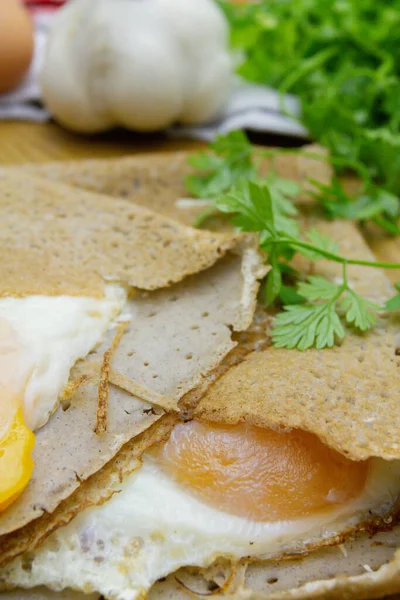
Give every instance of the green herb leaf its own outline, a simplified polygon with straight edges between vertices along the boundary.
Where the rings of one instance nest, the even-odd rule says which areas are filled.
[[[400,282],[395,285],[395,286],[399,293],[388,300],[385,306],[385,309],[391,311],[400,310]]]
[[[281,301],[283,305],[288,305],[301,304],[305,302],[305,297],[301,295],[293,288],[289,287],[285,285],[281,285],[280,293],[279,296]]]
[[[361,331],[365,331],[371,328],[376,324],[377,318],[373,311],[377,311],[381,308],[374,303],[363,298],[349,288],[347,287],[346,294],[340,303],[340,308],[345,311],[345,316],[347,323],[354,326]]]
[[[385,207],[379,216],[388,231],[399,213],[400,174],[400,76],[398,67],[400,60],[399,30],[400,26],[400,0],[383,1],[367,0],[356,2],[309,0],[305,1],[291,0],[272,2],[268,0],[234,5],[228,0],[218,0],[231,25],[231,43],[240,59],[237,70],[244,79],[295,94],[301,101],[301,120],[313,138],[328,148],[338,173],[351,164],[364,181],[365,187],[363,195],[374,196],[378,189],[395,197],[397,202]],[[355,198],[356,206],[347,210],[360,215],[381,210],[381,200],[361,198]],[[375,190],[369,189],[368,182],[374,182]],[[283,110],[290,112],[282,100]],[[333,212],[345,208],[331,207]]]
[[[340,292],[341,287],[321,276],[309,276],[306,282],[299,282],[298,289],[299,294],[303,296],[310,301],[331,300],[337,297]]]
[[[285,312],[279,313],[274,322],[272,333],[272,339],[275,347],[282,348],[297,348],[300,350],[305,350],[314,346],[318,349],[334,346],[335,337],[343,338],[345,334],[344,329],[336,312],[336,307],[335,302],[330,301],[328,303],[316,306],[310,305],[295,305],[284,307]]]
[[[243,131],[234,131],[228,134],[220,136],[210,145],[211,153],[201,152],[189,158],[189,164],[199,172],[186,177],[186,187],[191,194],[199,198],[215,198],[230,189],[241,178],[255,179],[256,171],[252,161],[253,148]]]
[[[216,200],[216,207],[222,212],[235,215],[232,220],[235,225],[240,229],[246,231],[261,231],[265,229],[273,232],[275,229],[275,215],[271,197],[269,190],[266,186],[260,186],[251,181],[240,180],[230,192]]]
[[[337,243],[330,239],[329,237],[322,234],[314,228],[307,232],[306,236],[306,240],[311,243],[314,247],[313,249],[299,248],[299,252],[304,256],[310,260],[315,261],[325,257],[317,250],[322,250],[334,254],[338,254],[338,247]]]

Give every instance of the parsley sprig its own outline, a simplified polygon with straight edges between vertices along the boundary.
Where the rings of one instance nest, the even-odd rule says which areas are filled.
[[[313,138],[328,148],[332,157],[361,167],[377,186],[396,197],[400,194],[400,110],[398,101],[400,90],[400,46],[398,42],[400,33],[400,0],[365,0],[361,1],[325,0],[259,0],[254,3],[233,3],[228,0],[218,0],[230,24],[232,45],[239,57],[237,69],[240,76],[251,81],[271,86],[284,94],[290,92],[301,100],[301,120]],[[287,110],[282,95],[282,109]]]
[[[369,172],[361,163],[343,158],[334,158],[320,154],[302,151],[297,149],[271,150],[253,146],[243,131],[234,131],[217,138],[210,146],[211,152],[202,152],[191,157],[188,161],[197,173],[188,176],[186,183],[187,189],[197,198],[213,198],[228,191],[240,178],[251,179],[258,179],[262,160],[269,159],[273,165],[274,161],[279,154],[301,154],[306,158],[322,161],[329,161],[335,166],[345,167],[356,173],[361,182],[360,189],[351,194],[346,191],[339,178],[335,176],[329,186],[311,178],[307,181],[314,187],[307,190],[323,208],[326,218],[331,219],[343,218],[357,222],[371,221],[392,235],[400,235],[400,228],[397,223],[400,216],[400,203],[397,196],[374,183]],[[271,186],[280,187],[281,196],[295,196],[301,191],[298,185],[291,181],[277,178],[276,173],[272,172],[267,182]],[[207,208],[197,219],[197,227],[215,211]]]
[[[234,132],[211,146],[218,156],[202,153],[200,158],[191,159],[191,165],[202,166],[200,173],[191,175],[187,182],[189,190],[194,194],[207,196],[210,200],[210,207],[200,220],[215,212],[230,214],[233,223],[238,230],[259,233],[259,245],[266,254],[271,269],[267,275],[264,288],[265,304],[270,305],[278,303],[283,306],[283,311],[278,313],[273,324],[272,338],[275,347],[306,349],[314,346],[319,349],[332,346],[336,340],[344,337],[349,328],[361,332],[371,329],[376,323],[378,311],[398,310],[400,306],[400,293],[394,296],[382,307],[361,296],[351,288],[347,276],[347,265],[400,269],[400,263],[377,262],[359,259],[351,259],[341,256],[336,242],[313,228],[301,234],[298,211],[293,201],[301,189],[293,182],[277,176],[273,171],[265,178],[261,178],[253,159],[252,147],[242,132]],[[342,282],[336,283],[316,275],[305,278],[293,268],[292,261],[297,253],[314,262],[324,258],[342,265]],[[296,286],[291,285],[294,279]]]

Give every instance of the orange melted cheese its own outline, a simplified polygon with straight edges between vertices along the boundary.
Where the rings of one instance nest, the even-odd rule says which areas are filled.
[[[299,430],[283,432],[242,424],[231,426],[192,421],[175,427],[170,438],[158,452],[158,458],[169,475],[202,500],[220,510],[242,517],[258,521],[289,520],[309,516],[350,501],[362,492],[368,475],[369,463],[351,461],[322,443],[315,435]]]
[[[21,405],[26,383],[27,375],[24,376],[23,363],[23,349],[11,325],[5,319],[0,319],[0,511],[5,510],[20,494],[26,486],[31,476],[33,468],[33,462],[31,455],[34,444],[34,435],[24,424]]]

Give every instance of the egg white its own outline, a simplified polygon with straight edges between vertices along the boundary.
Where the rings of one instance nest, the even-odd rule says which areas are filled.
[[[389,462],[379,459],[373,459],[366,486],[360,496],[347,504],[324,513],[292,521],[270,522],[253,522],[215,509],[201,502],[168,477],[152,456],[145,456],[142,467],[127,478],[120,486],[117,493],[105,505],[86,509],[67,526],[53,533],[40,548],[29,555],[29,569],[25,557],[18,558],[0,572],[0,580],[8,585],[27,587],[45,585],[57,591],[67,588],[100,593],[111,600],[135,600],[147,591],[156,580],[186,565],[205,567],[221,555],[237,559],[248,556],[268,557],[285,552],[299,550],[308,545],[338,534],[373,514],[385,515],[394,504],[400,491],[400,461]]]
[[[0,318],[7,320],[13,328],[23,349],[23,356],[18,374],[23,390],[23,412],[26,425],[33,431],[44,425],[58,405],[58,397],[67,384],[71,368],[79,358],[83,358],[100,342],[105,331],[121,311],[126,301],[126,292],[123,287],[115,284],[106,284],[104,298],[97,298],[73,296],[32,296],[20,298],[9,297],[0,299]]]

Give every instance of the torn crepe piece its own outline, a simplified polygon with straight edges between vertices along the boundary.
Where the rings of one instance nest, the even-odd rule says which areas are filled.
[[[151,293],[139,292],[128,302],[124,314],[131,316],[131,320],[113,355],[113,369],[110,380],[117,385],[133,394],[140,392],[138,385],[151,390],[157,396],[141,396],[168,410],[176,410],[178,401],[191,390],[201,383],[203,376],[212,371],[235,345],[231,338],[231,331],[242,331],[249,326],[254,312],[259,279],[265,272],[264,266],[260,265],[254,248],[245,248],[243,256],[231,254],[223,258],[212,268],[189,278],[174,287],[156,291]],[[109,346],[112,338],[112,331],[96,351],[88,359],[97,362]],[[202,364],[198,363],[201,356]]]
[[[121,318],[130,319],[129,325],[113,355],[112,376],[120,387],[109,385],[107,431],[98,436],[95,432],[99,377],[79,387],[69,399],[69,408],[64,411],[61,406],[44,428],[38,431],[33,457],[36,465],[33,477],[24,493],[8,510],[0,514],[0,535],[5,535],[52,511],[86,479],[106,464],[129,440],[149,427],[165,413],[161,408],[144,401],[135,395],[137,384],[148,390],[149,398],[154,394],[174,401],[165,408],[176,408],[181,397],[201,382],[203,378],[218,365],[223,358],[234,346],[231,329],[242,330],[251,322],[258,287],[257,280],[265,271],[255,248],[244,246],[241,254],[229,254],[209,269],[166,289],[153,292],[137,292],[129,302]],[[99,364],[103,355],[110,347],[116,331],[111,329],[102,346],[71,374],[73,381],[80,377],[86,365]],[[52,477],[49,477],[48,466],[52,464]],[[0,556],[5,556],[1,549],[2,538],[0,536]]]
[[[192,171],[187,161],[191,153],[185,152],[147,154],[118,158],[72,161],[64,161],[40,164],[28,164],[21,167],[7,167],[4,172],[12,171],[37,176],[111,196],[125,199],[186,224],[191,225],[196,215],[204,209],[204,205],[193,206],[189,209],[178,208],[177,199],[186,197],[188,193],[185,187],[185,177]],[[330,165],[324,161],[300,155],[282,154],[275,159],[274,164],[278,175],[291,179],[307,187],[307,178],[313,178],[325,184],[329,183],[332,173]],[[326,151],[317,145],[304,146],[304,151],[326,157]],[[265,160],[262,172],[267,173],[270,168],[270,160]]]
[[[61,184],[10,171],[0,173],[0,261],[2,265],[1,295],[21,296],[34,294],[59,295],[104,295],[104,280],[113,280],[135,287],[149,290],[168,286],[191,274],[209,267],[229,250],[239,246],[246,238],[242,236],[194,230],[125,200],[112,199]],[[29,271],[21,267],[29,264]]]
[[[349,335],[340,344],[322,351],[314,349],[303,351],[272,348],[249,354],[245,360],[221,377],[200,402],[194,414],[201,419],[233,423],[244,421],[267,427],[285,426],[305,429],[318,435],[325,443],[354,460],[362,460],[374,455],[388,460],[400,458],[400,423],[398,406],[400,385],[400,356],[396,355],[400,326],[398,314],[380,319],[374,330],[361,335]],[[382,270],[348,265],[349,284],[363,296],[382,306],[393,293],[393,288]],[[318,229],[339,243],[341,255],[369,260],[374,258],[355,226],[348,222],[318,222]],[[341,277],[341,266],[321,260],[313,273],[325,275],[334,279]]]

